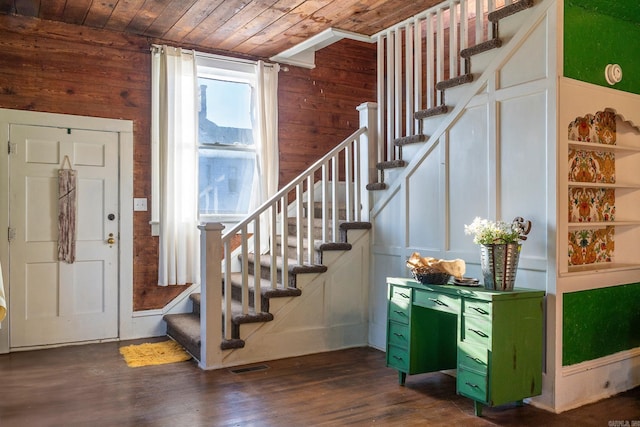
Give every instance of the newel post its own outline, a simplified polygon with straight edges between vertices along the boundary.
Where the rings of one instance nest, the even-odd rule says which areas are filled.
[[[221,238],[224,227],[221,223],[207,223],[198,227],[201,231],[201,299],[200,330],[201,344],[200,369],[214,369],[220,367],[222,360],[222,352],[221,348],[222,338],[222,330],[221,326],[222,316],[222,273],[221,269],[222,251],[222,242]]]
[[[361,138],[360,149],[360,172],[361,186],[360,191],[362,195],[361,200],[361,221],[369,221],[369,217],[372,201],[371,193],[366,189],[366,185],[377,182],[377,171],[376,167],[377,159],[377,147],[378,143],[377,132],[377,116],[378,104],[371,102],[361,103],[357,108],[359,112],[359,122],[360,128],[365,127],[368,129]]]

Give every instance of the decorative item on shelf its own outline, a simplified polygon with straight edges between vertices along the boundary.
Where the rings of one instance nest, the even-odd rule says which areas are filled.
[[[406,264],[411,270],[412,274],[415,279],[423,284],[442,285],[447,284],[452,276],[456,278],[462,278],[466,269],[465,261],[460,259],[452,260],[446,260],[429,257],[421,257],[420,253],[414,252],[408,260]]]
[[[481,266],[485,288],[493,290],[509,291],[513,289],[515,281],[522,241],[526,240],[532,226],[531,221],[526,221],[521,217],[517,217],[510,223],[502,221],[491,221],[477,217],[470,225],[465,225],[465,234],[474,235],[474,243],[479,244],[481,248]]]

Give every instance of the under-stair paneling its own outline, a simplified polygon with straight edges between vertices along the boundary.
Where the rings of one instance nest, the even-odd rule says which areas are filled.
[[[441,207],[446,202],[443,190],[444,162],[444,155],[443,144],[436,143],[432,151],[407,178],[406,186],[407,202],[407,245],[411,251],[418,251],[424,256],[439,252],[443,249],[444,241],[444,218],[440,215]]]
[[[351,250],[340,252],[341,256],[330,256],[326,263],[328,270],[321,274],[299,274],[297,280],[303,293],[281,305],[274,313],[273,321],[250,325],[241,325],[240,335],[245,342],[245,348],[229,351],[224,357],[223,366],[231,366],[340,349],[349,347],[366,346],[368,342],[369,285],[369,256],[370,230],[349,230],[348,241],[353,245]]]
[[[494,216],[492,203],[495,199],[492,171],[495,169],[494,150],[489,140],[487,125],[489,120],[489,110],[488,105],[482,104],[477,106],[468,108],[457,121],[453,124],[448,133],[448,156],[447,160],[448,182],[447,190],[448,194],[448,232],[449,236],[448,249],[454,253],[456,257],[463,257],[462,253],[472,254],[471,258],[466,256],[468,263],[479,262],[479,250],[473,243],[473,237],[464,234],[464,224],[470,224],[476,216],[485,218]],[[441,215],[447,214],[445,210],[440,209]]]
[[[402,191],[397,190],[375,217],[375,222],[379,225],[375,230],[373,234],[373,245],[384,247],[404,247],[405,245],[406,206],[405,197]]]
[[[369,255],[365,256],[365,248],[360,247],[349,251],[349,262],[337,262],[333,264],[329,280],[325,285],[325,298],[330,309],[326,314],[327,322],[331,325],[339,326],[365,324],[368,318],[368,280],[361,280],[362,275],[368,276],[367,261]],[[362,266],[355,269],[354,266]]]
[[[387,302],[387,277],[398,277],[409,276],[410,274],[404,263],[407,257],[404,253],[396,253],[382,252],[383,248],[378,248],[374,247],[371,254],[371,270],[372,272],[370,294],[369,333],[369,345],[384,351],[386,347],[386,336],[387,314],[386,308]]]
[[[386,312],[387,290],[386,277],[397,275],[405,276],[409,273],[403,262],[407,257],[406,239],[407,227],[407,218],[406,197],[403,187],[396,187],[391,194],[384,195],[389,197],[383,206],[373,214],[372,221],[376,226],[372,231],[370,296],[369,329],[369,344],[379,349],[384,349],[386,345]]]
[[[546,78],[553,70],[549,70],[548,57],[549,46],[547,45],[549,26],[548,20],[546,17],[538,24],[528,37],[524,40],[521,46],[509,59],[499,72],[499,88],[505,88],[512,87],[524,83]]]
[[[555,2],[542,0],[531,9],[504,19],[500,24],[501,47],[494,52],[483,54],[484,69],[473,71],[474,81],[445,91],[448,114],[424,119],[423,129],[431,138],[423,147],[412,151],[413,157],[402,157],[408,164],[395,181],[385,182],[389,187],[388,194],[378,194],[372,215],[375,244],[372,251],[373,296],[369,335],[373,346],[384,345],[382,333],[386,328],[385,278],[396,272],[405,277],[411,276],[404,262],[413,249],[424,249],[426,255],[442,258],[463,258],[467,265],[467,276],[481,278],[479,246],[473,243],[473,236],[464,234],[464,225],[472,222],[475,217],[510,221],[518,215],[533,221],[533,231],[525,242],[515,285],[551,291],[555,277],[556,187],[556,149],[555,46],[556,23]],[[546,375],[543,386],[547,395],[538,400],[544,406],[553,401],[554,379]],[[398,246],[400,237],[405,230],[408,234],[407,246]],[[413,200],[421,193],[429,199],[424,205]],[[555,347],[553,330],[547,337],[547,346]],[[547,322],[552,322],[557,313],[552,309],[547,314]],[[429,149],[436,139],[443,145],[438,149]],[[544,360],[547,365],[554,360]],[[550,295],[552,306],[555,299]]]
[[[499,183],[500,201],[500,217],[507,220],[520,216],[533,222],[533,227],[522,247],[520,258],[520,270],[536,267],[546,272],[547,246],[547,230],[545,226],[549,221],[547,200],[548,174],[546,139],[548,108],[547,92],[544,90],[502,100],[497,106],[500,119],[499,129],[500,141]],[[520,286],[542,289],[547,287],[543,276],[530,283],[524,279],[530,277],[521,274],[518,281]]]

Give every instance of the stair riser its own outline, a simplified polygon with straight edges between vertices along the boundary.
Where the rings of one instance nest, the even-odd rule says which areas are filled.
[[[446,90],[445,99],[446,105],[453,109],[459,102],[461,98],[467,96],[469,89],[473,82],[469,83],[462,85],[453,87]]]
[[[448,116],[444,115],[437,115],[439,116],[428,117],[422,120],[422,133],[429,135],[433,135],[439,126],[442,122]]]
[[[234,284],[233,283],[231,288],[232,292],[231,294],[233,299],[237,301],[242,301],[242,290],[241,286]],[[248,303],[249,307],[254,308],[255,306],[255,294],[254,290],[250,288],[248,294],[248,299],[249,297]],[[267,298],[261,297],[261,306],[260,311],[265,312],[269,312],[269,299]],[[249,276],[249,280],[253,280],[253,276]]]
[[[242,290],[240,286],[232,284],[232,299],[236,301],[241,301],[242,295]],[[261,312],[269,312],[269,299],[267,298],[261,297]],[[255,306],[254,301],[254,290],[250,288],[249,291],[249,299],[248,303],[249,307],[253,308]],[[193,306],[192,312],[196,314],[200,315],[201,309],[200,304],[192,300]],[[253,280],[253,277],[250,277],[249,280]]]
[[[297,247],[293,246],[287,246],[287,254],[289,259],[297,259]],[[303,250],[303,263],[308,263],[307,249],[306,246]],[[319,251],[315,251],[315,259],[314,263],[319,263],[320,257]],[[281,245],[279,242],[276,246],[277,253],[280,255],[281,253]]]
[[[323,213],[321,208],[315,208],[314,211],[314,218],[323,218]],[[338,219],[345,219],[346,217],[346,210],[344,209],[339,209],[338,212]],[[329,208],[328,213],[326,217],[330,219],[333,218],[333,212],[332,208]],[[305,213],[305,218],[307,215],[305,211]]]
[[[500,52],[500,49],[494,49],[472,56],[470,60],[471,62],[471,73],[477,76],[481,75],[484,71],[489,65],[497,53]],[[447,102],[448,100],[448,93],[447,95]]]
[[[260,270],[261,277],[264,279],[270,280],[271,278],[270,268],[262,266]],[[295,275],[289,273],[288,278],[288,283],[284,286],[296,287],[296,282]],[[255,269],[254,263],[250,261],[248,264],[248,274],[254,275]],[[280,268],[276,267],[277,269],[277,283],[282,284],[282,272]]]
[[[322,225],[314,225],[313,230],[313,235],[314,239],[322,239]],[[297,227],[295,223],[289,223],[288,230],[288,236],[297,236]],[[305,221],[303,224],[303,235],[306,239],[308,231],[308,228]],[[331,237],[331,223],[329,223],[327,232]]]
[[[425,142],[420,144],[413,144],[406,146],[402,148],[402,157],[407,161],[411,161],[419,150],[423,149]],[[390,170],[384,172],[385,183],[389,184],[393,183],[396,177],[405,171],[402,169],[397,169],[395,170]]]

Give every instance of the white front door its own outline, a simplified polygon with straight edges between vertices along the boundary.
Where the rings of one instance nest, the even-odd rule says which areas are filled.
[[[10,348],[16,348],[114,338],[118,336],[118,133],[13,124],[9,130],[11,153],[9,157],[9,223],[11,237],[9,247],[11,292],[8,312],[10,317]],[[65,155],[69,158],[72,168],[77,171],[76,258],[74,264],[58,260],[58,170],[62,168]],[[109,235],[113,236],[114,243],[108,244]]]

